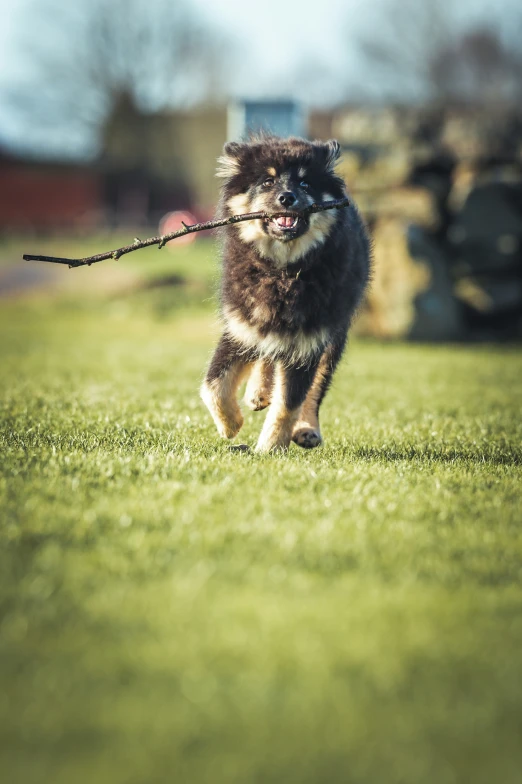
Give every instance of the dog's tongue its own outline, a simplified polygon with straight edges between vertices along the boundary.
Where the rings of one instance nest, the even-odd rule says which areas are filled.
[[[277,223],[282,227],[287,227],[289,228],[293,226],[294,222],[294,218],[291,216],[279,216],[277,219]]]

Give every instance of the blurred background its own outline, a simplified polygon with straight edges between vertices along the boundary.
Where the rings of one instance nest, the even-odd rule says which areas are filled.
[[[463,0],[458,5],[447,0],[323,0],[320,6],[265,0],[262,7],[231,0],[8,0],[0,0],[3,21],[0,39],[0,298],[54,291],[65,279],[82,288],[91,269],[68,273],[61,267],[20,261],[22,252],[85,255],[115,247],[133,238],[176,228],[183,213],[210,220],[218,197],[214,163],[225,142],[260,126],[284,135],[294,133],[314,139],[338,138],[343,150],[341,170],[371,229],[375,250],[375,278],[356,327],[359,334],[388,339],[437,340],[520,340],[522,331],[522,3],[514,1]],[[186,296],[204,298],[213,285],[215,256],[210,237],[198,236],[192,245],[169,247],[160,266],[149,263],[146,251],[124,261],[106,262],[91,278],[101,290],[127,294],[152,286],[162,289],[161,308],[178,307]]]

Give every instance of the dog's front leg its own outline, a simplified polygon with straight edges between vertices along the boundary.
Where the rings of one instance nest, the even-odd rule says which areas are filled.
[[[226,438],[233,438],[241,429],[243,422],[243,417],[237,401],[237,390],[253,362],[241,353],[241,347],[225,333],[221,338],[214,354],[204,382],[201,388],[201,396],[212,416],[220,435]]]
[[[246,387],[244,399],[245,404],[253,411],[258,411],[267,407],[270,402],[273,383],[273,363],[269,360],[259,359],[253,366]]]
[[[276,363],[271,401],[267,414],[256,448],[257,452],[283,451],[287,449],[291,441],[294,427],[298,419],[302,405],[316,373],[319,357],[305,367],[285,366],[280,362]]]
[[[319,408],[332,380],[333,375],[343,352],[346,340],[346,336],[342,335],[327,346],[321,357],[316,373],[305,400],[299,417],[294,427],[292,439],[298,445],[305,448],[311,448],[321,445],[322,439],[319,423]]]

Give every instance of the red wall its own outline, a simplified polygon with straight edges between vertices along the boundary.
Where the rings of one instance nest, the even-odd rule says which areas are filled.
[[[77,225],[87,221],[103,208],[101,181],[97,173],[79,169],[44,166],[24,162],[0,161],[0,228],[28,228],[51,229]]]

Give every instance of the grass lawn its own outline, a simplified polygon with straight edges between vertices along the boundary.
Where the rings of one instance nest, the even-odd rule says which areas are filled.
[[[4,299],[0,304],[1,508],[0,579],[0,714],[2,779],[8,784],[312,783],[397,784],[519,784],[522,777],[522,700],[521,353],[516,348],[419,346],[352,341],[323,411],[324,448],[307,452],[293,446],[286,457],[233,453],[220,441],[197,390],[218,332],[211,297],[215,271],[212,246],[202,241],[172,256],[153,250],[79,271],[53,267],[51,288]],[[239,441],[254,444],[264,414],[248,413]],[[182,275],[186,284],[170,287],[151,285],[167,272]],[[23,251],[72,251],[68,247],[24,242]],[[4,271],[20,250],[15,244],[3,246]]]

